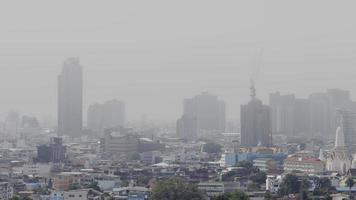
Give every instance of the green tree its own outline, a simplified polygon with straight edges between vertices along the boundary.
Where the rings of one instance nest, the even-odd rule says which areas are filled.
[[[143,176],[138,176],[137,179],[137,184],[141,186],[145,186],[149,184],[149,182],[152,178],[151,176],[147,176],[141,175]]]
[[[300,188],[301,184],[297,176],[296,176],[292,174],[287,174],[285,178],[283,180],[280,186],[278,193],[281,195],[285,195],[298,193],[300,192]]]
[[[250,177],[250,180],[257,184],[262,185],[260,184],[265,184],[266,182],[267,176],[265,172],[258,172],[254,174],[253,173]]]
[[[205,199],[204,195],[201,193],[195,185],[188,183],[180,179],[175,178],[175,179],[166,180],[157,182],[153,188],[152,193],[152,200],[203,200]]]
[[[220,195],[211,199],[212,200],[249,200],[249,196],[245,193],[239,190],[235,191],[236,192]]]
[[[206,143],[203,148],[203,151],[207,153],[221,153],[222,151],[222,146],[220,144],[213,142],[208,142],[210,143]]]
[[[316,187],[313,193],[314,195],[321,196],[326,196],[330,195],[331,191],[334,190],[334,187],[332,187],[331,182],[328,178],[324,177],[322,178],[317,178],[316,181]]]
[[[303,179],[302,181],[301,179],[300,188],[300,195],[301,195],[303,200],[307,200],[308,198],[309,189],[311,184],[310,183],[307,179]]]
[[[355,183],[353,179],[352,178],[348,178],[346,181],[346,185],[349,187],[349,191],[351,194],[351,189],[354,185]]]
[[[32,199],[28,197],[23,197],[15,196],[9,199],[12,200],[32,200]]]

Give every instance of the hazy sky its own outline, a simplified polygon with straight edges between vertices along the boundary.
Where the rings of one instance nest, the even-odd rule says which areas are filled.
[[[250,0],[241,1],[237,0],[181,0],[177,1],[159,0],[104,0],[100,1],[80,0],[50,1],[46,0],[16,1],[0,1],[0,116],[4,116],[9,109],[14,108],[22,112],[41,116],[45,114],[56,116],[57,79],[63,60],[71,56],[79,57],[84,68],[85,85],[84,94],[84,111],[89,104],[116,98],[126,101],[129,120],[139,118],[142,113],[147,113],[149,119],[174,120],[182,113],[182,99],[206,91],[217,94],[226,101],[228,118],[237,119],[239,115],[239,105],[248,101],[249,89],[249,79],[257,56],[263,48],[263,58],[257,83],[257,96],[266,101],[269,93],[278,90],[283,93],[294,92],[299,96],[304,97],[310,93],[336,87],[348,89],[356,94],[356,1],[298,0],[293,1],[279,0],[258,1]]]

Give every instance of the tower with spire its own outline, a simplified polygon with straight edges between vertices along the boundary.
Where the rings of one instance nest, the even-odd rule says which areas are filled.
[[[345,139],[343,125],[343,120],[341,115],[338,121],[338,128],[336,129],[335,142],[334,148],[329,154],[327,157],[326,162],[326,169],[329,171],[336,171],[343,174],[347,173],[347,172],[351,167],[353,158],[352,157],[345,145]]]

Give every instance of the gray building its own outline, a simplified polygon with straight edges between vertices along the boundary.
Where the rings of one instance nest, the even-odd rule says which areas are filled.
[[[223,100],[219,100],[217,96],[206,92],[203,93],[192,98],[185,99],[183,105],[183,117],[177,121],[177,134],[183,137],[188,136],[196,137],[196,135],[201,136],[209,134],[223,133],[225,130],[225,104]],[[193,133],[196,128],[197,133]],[[185,138],[190,140],[195,138]],[[190,131],[188,133],[184,132],[188,130]],[[188,126],[190,127],[183,127]]]
[[[271,125],[272,131],[274,134],[278,134],[291,135],[295,133],[295,127],[294,129],[295,121],[295,116],[296,108],[295,110],[296,99],[294,95],[282,95],[278,92],[270,94],[271,119]]]
[[[348,111],[352,110],[352,103],[349,91],[337,89],[329,89],[324,93],[314,93],[309,96],[310,106],[310,132],[314,134],[319,134],[330,138],[334,138],[334,133],[337,127],[338,110],[344,110]]]
[[[257,99],[255,96],[255,89],[253,85],[251,88],[251,98],[250,102],[246,105],[241,105],[241,145],[248,147],[261,145],[262,146],[267,146],[267,147],[272,145],[272,139],[270,113],[270,107],[263,104],[261,100]]]
[[[121,127],[125,126],[126,119],[126,115],[125,102],[121,101],[114,99],[115,100],[108,101],[102,104],[94,104],[89,106],[87,114],[87,118],[88,128],[96,132],[97,133],[103,133],[104,130],[108,128]]]
[[[345,140],[345,146],[349,148],[354,148],[356,145],[356,113],[345,111],[338,110],[337,117],[339,120],[338,125],[341,125],[343,128]]]
[[[291,94],[287,95],[282,95],[278,92],[270,94],[271,119],[271,126],[273,134],[280,134],[290,136],[301,133],[308,133],[310,125],[310,118],[309,99],[299,99],[294,97],[296,96]]]
[[[83,91],[82,93],[83,86],[83,82],[82,67],[79,63],[79,58],[69,58],[64,62],[61,73],[58,77],[58,135],[68,135],[73,137],[77,137],[81,135],[82,129],[82,111]]]

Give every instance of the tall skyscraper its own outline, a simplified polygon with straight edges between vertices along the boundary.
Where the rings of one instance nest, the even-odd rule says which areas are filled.
[[[310,106],[310,132],[316,134],[320,134],[326,137],[332,138],[334,137],[334,133],[337,127],[338,110],[344,110],[348,111],[352,110],[352,103],[349,91],[337,89],[328,89],[326,93],[314,93],[309,96]]]
[[[121,101],[114,99],[115,100],[108,101],[102,104],[96,104],[90,105],[88,109],[87,116],[88,128],[98,133],[103,133],[104,129],[108,128],[123,127],[125,124],[126,119],[125,104],[123,101]]]
[[[296,100],[294,95],[282,95],[278,92],[270,94],[271,119],[271,122],[272,132],[276,134],[292,135],[294,132],[294,126],[295,122],[294,118],[295,112],[295,100]]]
[[[295,98],[295,95],[282,95],[278,92],[271,94],[270,95],[271,119],[271,126],[273,134],[280,134],[288,136],[292,136],[296,134],[303,133],[308,133],[310,125],[309,124],[310,119],[309,99],[299,99]]]
[[[183,117],[177,121],[177,133],[182,136],[200,136],[208,134],[224,133],[225,129],[225,105],[224,101],[217,99],[219,98],[215,95],[205,92],[201,94],[189,99],[185,99],[183,105]],[[185,125],[187,127],[181,127]],[[195,130],[198,133],[194,133]],[[188,139],[191,140],[192,138]],[[186,131],[189,130],[189,132]]]
[[[342,126],[344,132],[345,142],[346,147],[355,149],[354,148],[356,147],[356,113],[353,113],[348,111],[342,110],[338,110],[337,113],[338,116],[337,116],[339,124],[338,125]]]
[[[74,137],[80,136],[82,131],[82,111],[83,91],[82,93],[83,86],[83,82],[82,67],[79,62],[79,58],[68,58],[64,63],[62,67],[62,71],[58,78],[58,135],[66,135]]]
[[[262,103],[262,101],[256,98],[254,84],[251,87],[251,98],[250,102],[246,105],[241,105],[241,145],[244,146],[251,147],[260,145],[263,146],[267,146],[267,147],[272,145],[271,123],[270,116],[270,107]]]

